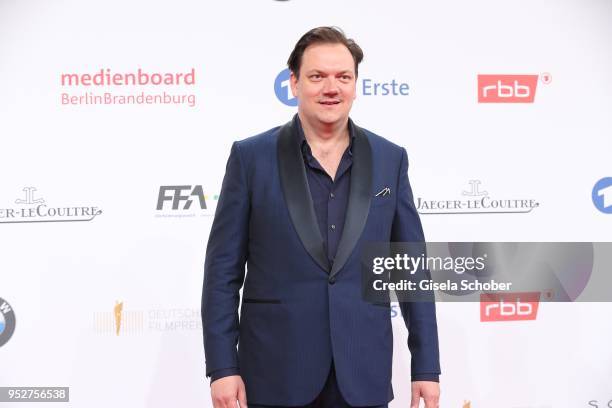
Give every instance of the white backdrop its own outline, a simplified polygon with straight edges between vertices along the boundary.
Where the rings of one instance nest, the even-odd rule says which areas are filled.
[[[71,407],[210,407],[209,386],[205,379],[199,312],[205,247],[231,143],[289,121],[296,109],[281,103],[273,85],[297,39],[308,29],[322,25],[339,25],[362,46],[366,56],[360,68],[359,91],[351,116],[359,124],[407,148],[414,196],[429,200],[460,199],[473,179],[493,199],[533,199],[540,205],[528,212],[509,214],[422,214],[426,237],[432,241],[612,241],[612,216],[597,209],[590,196],[599,179],[612,176],[610,153],[612,149],[612,2],[606,0],[425,2],[322,0],[199,2],[191,0],[153,1],[0,0],[0,297],[10,304],[17,318],[14,334],[0,349],[0,386],[69,386]],[[438,304],[442,372],[441,407],[534,408],[606,407],[612,396],[612,305],[601,303],[544,303],[533,321],[480,322],[479,304]],[[534,103],[478,103],[478,74],[538,74]],[[104,68],[113,73],[194,73],[194,84],[89,86],[62,84],[63,74],[95,74]],[[395,337],[394,382],[396,398],[390,407],[407,407],[410,401],[409,356],[402,318],[393,316]],[[72,96],[164,94],[193,98],[194,103],[62,104],[62,93]],[[202,209],[197,194],[179,202],[176,210],[168,200],[157,210],[160,186],[185,186],[185,196],[201,185],[207,208]],[[409,95],[365,95],[362,81],[407,83]],[[83,214],[41,216],[34,209],[93,207],[103,212],[90,220]],[[117,302],[123,305],[118,336],[114,309]]]

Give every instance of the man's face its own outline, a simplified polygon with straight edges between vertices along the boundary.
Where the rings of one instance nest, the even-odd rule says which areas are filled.
[[[302,57],[299,79],[291,72],[290,81],[293,95],[298,98],[298,109],[305,119],[314,124],[327,125],[342,124],[347,120],[353,101],[356,96],[356,78],[353,58],[347,47],[341,44],[314,44],[306,48]]]

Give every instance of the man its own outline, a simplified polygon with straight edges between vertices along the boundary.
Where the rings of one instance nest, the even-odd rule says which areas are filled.
[[[366,242],[423,241],[424,237],[407,176],[408,159],[404,149],[358,126],[348,118],[355,95],[358,66],[364,56],[360,47],[334,27],[319,27],[308,32],[298,41],[288,61],[291,88],[298,101],[298,113],[288,124],[233,144],[207,248],[202,308],[207,376],[211,377],[211,395],[215,407],[259,407],[385,407],[393,397],[391,382],[393,340],[389,306],[366,302],[362,299],[360,256]],[[409,332],[408,344],[412,355],[412,407],[417,407],[422,397],[427,408],[438,408],[440,372],[436,316],[434,303],[399,303]],[[238,317],[239,291],[244,283],[240,321]]]

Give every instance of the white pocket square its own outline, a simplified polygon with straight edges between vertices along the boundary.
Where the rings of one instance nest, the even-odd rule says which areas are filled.
[[[391,193],[391,189],[388,187],[384,187],[381,191],[376,194],[375,197],[382,196],[390,195]]]

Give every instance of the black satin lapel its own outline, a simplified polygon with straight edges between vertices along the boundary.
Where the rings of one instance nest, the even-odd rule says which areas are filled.
[[[353,160],[351,171],[350,189],[348,206],[342,235],[331,271],[330,276],[335,276],[344,265],[348,259],[361,235],[368,217],[371,199],[372,177],[372,154],[370,145],[367,137],[361,129],[355,125],[351,121],[349,126],[352,126],[355,137],[352,148]]]
[[[307,181],[305,166],[297,138],[295,125],[292,121],[281,127],[278,142],[278,160],[281,184],[288,209],[292,222],[306,250],[310,255],[326,272],[330,271],[329,262],[325,253],[324,247]]]

